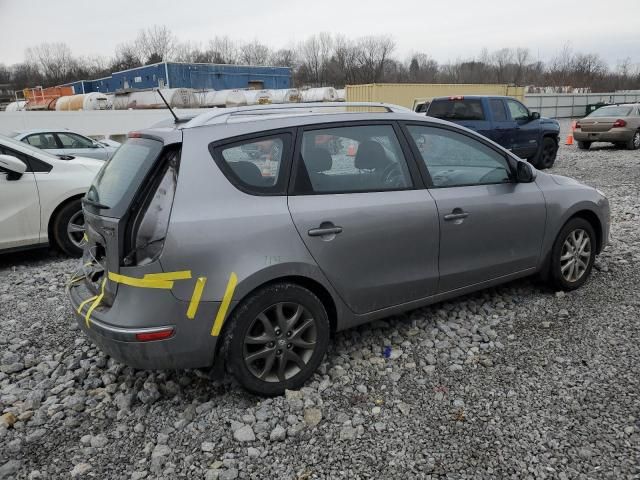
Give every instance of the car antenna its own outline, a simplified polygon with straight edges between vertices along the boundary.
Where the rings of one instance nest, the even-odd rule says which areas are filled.
[[[162,94],[159,88],[155,91],[158,93],[165,104],[174,118],[176,123],[180,123],[180,120]]]

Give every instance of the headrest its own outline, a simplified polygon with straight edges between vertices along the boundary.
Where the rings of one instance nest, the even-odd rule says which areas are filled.
[[[237,176],[244,182],[250,185],[255,186],[260,186],[264,184],[264,180],[261,174],[260,170],[254,163],[246,161],[239,161],[235,162],[229,162],[229,165]]]
[[[368,140],[361,143],[358,147],[354,162],[355,168],[362,169],[378,169],[385,168],[390,163],[383,147],[377,142],[370,140]]]
[[[308,171],[311,173],[320,173],[332,169],[332,157],[326,149],[315,147],[313,148],[309,148],[303,158]]]

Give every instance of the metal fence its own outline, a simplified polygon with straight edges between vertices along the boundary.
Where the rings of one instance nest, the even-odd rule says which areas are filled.
[[[640,102],[640,91],[626,93],[614,92],[582,94],[524,94],[524,103],[530,110],[539,112],[542,117],[558,118],[578,118],[586,116],[586,109],[587,105],[602,103],[608,104],[621,103],[631,103]]]

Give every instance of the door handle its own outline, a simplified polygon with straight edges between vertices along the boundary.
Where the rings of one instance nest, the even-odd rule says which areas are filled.
[[[318,236],[333,235],[341,233],[343,229],[339,226],[332,226],[322,227],[308,230],[308,235],[313,237],[314,236]]]
[[[452,213],[444,215],[444,220],[447,221],[461,220],[469,216],[469,212],[464,212],[459,209],[455,209]]]

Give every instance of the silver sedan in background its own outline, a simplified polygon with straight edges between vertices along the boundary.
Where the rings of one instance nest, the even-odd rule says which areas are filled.
[[[12,136],[17,140],[21,141],[30,145],[47,151],[58,156],[79,156],[104,160],[109,159],[120,145],[112,140],[104,141],[98,141],[72,131],[63,129],[58,130],[44,129],[34,129],[15,132]]]

